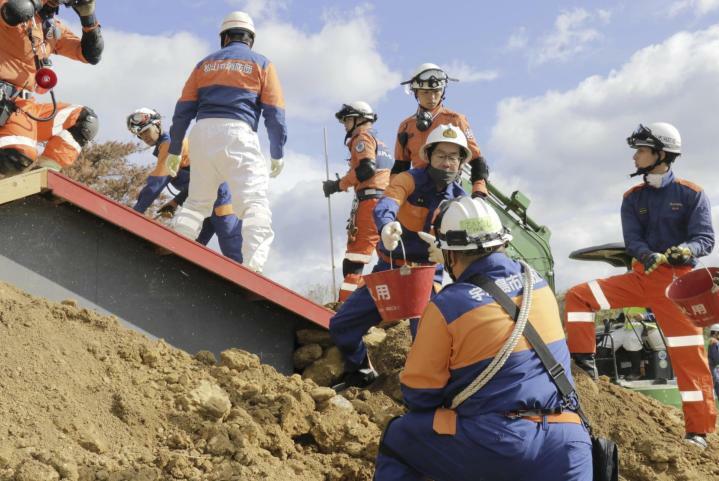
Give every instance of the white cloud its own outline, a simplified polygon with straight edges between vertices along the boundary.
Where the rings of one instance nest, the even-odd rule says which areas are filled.
[[[507,42],[506,49],[509,50],[519,50],[523,49],[528,45],[529,39],[526,27],[520,27],[518,30],[512,33]]]
[[[226,0],[226,3],[233,7],[238,8],[250,15],[253,19],[255,21],[270,17],[271,18],[275,17],[279,12],[287,9],[291,0]]]
[[[478,70],[464,62],[460,60],[454,59],[450,63],[442,65],[442,68],[448,73],[450,77],[455,78],[464,83],[493,81],[499,77],[498,71],[494,70]]]
[[[532,51],[530,59],[532,64],[537,65],[555,61],[565,61],[586,50],[588,45],[602,38],[602,34],[592,25],[598,22],[606,23],[610,20],[611,14],[608,10],[600,10],[592,12],[579,8],[575,8],[571,10],[562,12],[555,20],[553,31],[540,39],[538,46]]]
[[[288,116],[311,121],[328,117],[342,103],[360,98],[374,104],[390,90],[398,86],[401,79],[399,74],[386,65],[379,52],[375,37],[375,27],[371,18],[362,10],[342,18],[326,15],[322,29],[318,32],[306,32],[289,23],[276,20],[271,20],[257,26],[258,31],[255,49],[268,57],[276,65],[285,95]]]
[[[126,116],[135,109],[141,107],[157,108],[166,118],[164,123],[169,128],[175,104],[186,80],[195,64],[209,52],[209,45],[204,41],[188,33],[152,36],[123,32],[107,28],[102,31],[106,47],[101,61],[96,67],[56,56],[52,57],[59,77],[56,95],[59,101],[80,104],[90,107],[98,113],[101,129],[97,140],[134,140],[125,127]],[[75,32],[79,31],[78,26],[71,26]]]
[[[519,187],[533,200],[529,215],[551,227],[560,289],[591,277],[605,275],[602,264],[568,261],[567,256],[572,249],[621,240],[619,211],[623,192],[639,181],[627,177],[634,169],[631,151],[624,140],[639,122],[668,121],[679,127],[684,139],[684,154],[676,163],[675,170],[678,176],[695,181],[704,187],[714,204],[718,204],[719,171],[715,168],[716,146],[715,112],[719,109],[719,92],[715,87],[719,79],[719,25],[703,31],[678,33],[660,44],[649,46],[635,53],[625,65],[606,76],[589,77],[571,90],[564,92],[551,91],[539,97],[505,99],[498,105],[498,120],[493,129],[488,147],[494,160],[494,180],[507,191]],[[707,263],[718,263],[715,254]]]
[[[668,15],[671,17],[675,16],[689,10],[693,11],[695,15],[700,16],[707,14],[719,8],[719,0],[680,0],[673,3],[669,8]]]

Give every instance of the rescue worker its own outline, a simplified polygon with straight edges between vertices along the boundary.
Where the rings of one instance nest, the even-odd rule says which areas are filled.
[[[95,0],[76,0],[71,6],[79,16],[83,31],[81,40],[56,16],[60,4],[68,5],[68,1],[54,0],[0,0],[0,175],[11,176],[24,171],[37,161],[37,166],[49,168],[57,171],[74,163],[82,148],[96,136],[99,127],[97,115],[88,107],[56,102],[52,92],[52,103],[38,103],[32,94],[46,92],[37,85],[35,76],[39,69],[50,67],[50,54],[56,54],[94,65],[100,61],[104,45],[99,24],[95,16]],[[39,143],[46,143],[42,152],[38,157]]]
[[[433,127],[438,125],[449,124],[456,126],[464,133],[472,153],[469,162],[471,169],[472,195],[487,195],[486,181],[489,174],[488,166],[480,151],[469,124],[465,116],[447,108],[443,105],[448,81],[458,81],[449,77],[447,73],[438,66],[431,63],[423,63],[415,71],[412,78],[401,83],[413,93],[418,105],[416,113],[404,120],[399,126],[395,148],[395,161],[392,171],[393,175],[412,168],[424,167],[427,163],[420,157],[420,151]]]
[[[708,355],[709,366],[713,377],[715,395],[719,397],[719,324],[712,324],[709,330],[710,336],[709,340]]]
[[[204,219],[210,215],[218,186],[226,181],[231,192],[234,212],[242,221],[242,255],[245,267],[260,273],[267,259],[274,235],[271,225],[271,213],[267,196],[269,175],[276,177],[283,168],[283,147],[286,141],[286,131],[283,96],[274,65],[265,57],[252,51],[256,30],[250,16],[243,12],[232,12],[223,20],[220,30],[221,49],[211,54],[198,63],[186,83],[176,107],[170,132],[171,141],[167,162],[169,173],[176,174],[181,162],[182,140],[191,121],[197,119],[189,135],[190,154],[193,164],[188,198],[174,218],[173,227],[176,231],[192,239],[196,238]],[[264,117],[270,140],[271,173],[260,150],[257,130],[261,111]]]
[[[394,176],[374,210],[374,217],[377,229],[381,234],[381,241],[377,246],[378,262],[372,272],[384,271],[390,268],[390,252],[394,251],[391,261],[394,268],[406,264],[400,251],[396,250],[402,241],[407,262],[413,265],[437,265],[435,281],[442,283],[443,267],[431,258],[428,244],[420,238],[419,233],[430,231],[431,223],[440,202],[466,195],[458,181],[462,166],[471,156],[466,137],[460,129],[452,125],[440,125],[431,132],[420,152],[421,158],[428,164],[424,167],[410,170]],[[354,291],[331,319],[329,329],[332,340],[344,355],[345,373],[341,382],[335,386],[336,391],[352,386],[365,387],[379,376],[370,363],[362,337],[368,329],[381,321],[381,317],[367,287],[363,286]],[[411,324],[413,330],[416,326],[416,318]]]
[[[338,192],[353,188],[355,196],[347,228],[348,237],[347,248],[342,266],[344,279],[339,292],[339,301],[343,302],[360,286],[364,266],[370,262],[374,250],[379,240],[379,235],[373,217],[373,211],[389,182],[390,169],[392,168],[393,160],[385,145],[376,138],[372,128],[378,116],[367,102],[358,101],[344,105],[335,115],[346,131],[345,144],[350,151],[349,170],[341,179],[323,181],[323,190],[326,197]]]
[[[632,176],[642,175],[644,181],[625,193],[621,209],[622,227],[627,253],[634,257],[631,271],[622,275],[592,281],[570,288],[565,297],[566,325],[569,347],[578,365],[590,370],[594,370],[595,336],[594,318],[596,310],[641,305],[650,308],[665,336],[672,366],[676,374],[685,418],[686,441],[702,448],[706,447],[706,434],[715,431],[716,416],[711,375],[707,366],[702,333],[673,302],[666,298],[665,291],[672,280],[690,271],[698,258],[709,254],[715,245],[709,200],[699,185],[675,177],[671,165],[681,153],[681,138],[677,129],[669,123],[658,122],[645,127],[641,125],[627,140],[630,147],[636,150],[633,159],[637,170]]]
[[[439,239],[446,269],[455,282],[446,286],[433,298],[421,317],[417,334],[400,377],[402,394],[408,413],[389,422],[381,439],[374,480],[388,480],[517,481],[592,481],[593,471],[590,437],[578,414],[562,404],[562,397],[539,356],[522,335],[514,347],[509,341],[517,323],[487,292],[474,283],[474,276],[482,274],[492,280],[512,299],[521,298],[525,292],[523,267],[503,253],[512,236],[502,225],[497,213],[481,198],[464,197],[443,204],[434,223],[434,231]],[[529,319],[553,356],[563,367],[571,383],[570,358],[555,297],[549,285],[536,272],[532,272],[533,286]],[[489,366],[505,350],[509,353],[505,363],[495,371]],[[481,385],[478,381],[489,367],[494,373]]]
[[[141,213],[145,212],[166,186],[171,185],[178,191],[173,199],[158,210],[158,214],[171,217],[186,198],[190,177],[190,163],[187,142],[183,141],[181,165],[176,177],[170,176],[165,163],[170,142],[170,136],[162,130],[160,113],[152,109],[140,108],[131,113],[127,119],[128,130],[149,146],[154,147],[153,154],[157,159],[157,165],[147,178],[146,184],[140,192],[133,209]],[[202,228],[195,241],[206,245],[216,233],[222,254],[238,263],[242,262],[241,245],[242,247],[241,223],[232,210],[231,197],[226,183],[222,183],[218,189],[212,215],[204,220]]]

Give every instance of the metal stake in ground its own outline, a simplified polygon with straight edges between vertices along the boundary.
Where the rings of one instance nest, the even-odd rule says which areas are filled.
[[[330,240],[331,259],[332,275],[332,288],[333,296],[337,296],[336,281],[336,277],[335,272],[336,270],[334,252],[333,231],[332,218],[331,203],[330,196],[327,196]],[[324,152],[326,172],[326,180],[329,180],[329,166],[327,140],[327,132],[326,127],[323,127],[324,148]]]

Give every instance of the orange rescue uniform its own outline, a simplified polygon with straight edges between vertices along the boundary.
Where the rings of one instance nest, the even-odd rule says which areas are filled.
[[[356,132],[347,143],[350,153],[349,163],[350,167],[347,173],[340,179],[339,186],[341,192],[353,188],[356,194],[352,212],[348,221],[348,240],[343,269],[344,279],[340,289],[339,301],[343,302],[360,286],[363,266],[370,262],[372,254],[379,240],[379,235],[373,217],[374,208],[389,182],[391,164],[389,155],[381,142],[376,139],[368,127],[358,127]],[[356,170],[362,161],[368,159],[375,163],[376,173],[368,179],[361,181],[357,178]],[[377,159],[383,154],[387,159]]]
[[[52,103],[39,104],[31,97],[31,93],[36,87],[35,77],[36,69],[33,50],[29,37],[29,33],[40,60],[46,59],[53,53],[86,63],[82,52],[81,41],[66,25],[56,18],[52,19],[56,28],[45,38],[42,28],[42,19],[36,14],[33,20],[13,27],[8,25],[0,18],[0,88],[4,82],[13,86],[22,93],[16,98],[16,105],[20,109],[12,114],[5,125],[0,127],[0,149],[13,148],[34,161],[38,155],[38,143],[46,143],[43,155],[64,167],[72,164],[78,156],[82,148],[68,130],[77,122],[83,106],[64,103],[58,103],[55,119],[44,122],[38,122],[28,117],[23,111],[40,118],[47,117],[53,110]],[[96,25],[83,30],[90,31],[100,26]],[[8,1],[0,0],[0,9]]]
[[[417,128],[416,121],[416,115],[412,115],[404,120],[399,126],[395,148],[395,160],[402,162],[409,162],[408,168],[424,168],[428,163],[422,160],[419,153],[421,148],[426,142],[432,128],[422,131]],[[469,148],[472,154],[472,159],[476,159],[482,155],[467,118],[463,115],[441,105],[432,111],[432,125],[451,124],[460,129],[466,136]],[[474,182],[473,191],[487,192],[485,180]]]

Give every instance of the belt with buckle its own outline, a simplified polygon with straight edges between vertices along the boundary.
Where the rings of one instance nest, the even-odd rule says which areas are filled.
[[[524,419],[539,423],[543,422],[554,423],[564,423],[581,424],[581,419],[577,413],[570,411],[564,411],[560,408],[558,409],[545,409],[521,410],[504,413],[505,416],[511,419]]]
[[[380,198],[383,195],[384,191],[383,189],[368,188],[360,190],[356,193],[357,197],[360,201],[370,199]]]

